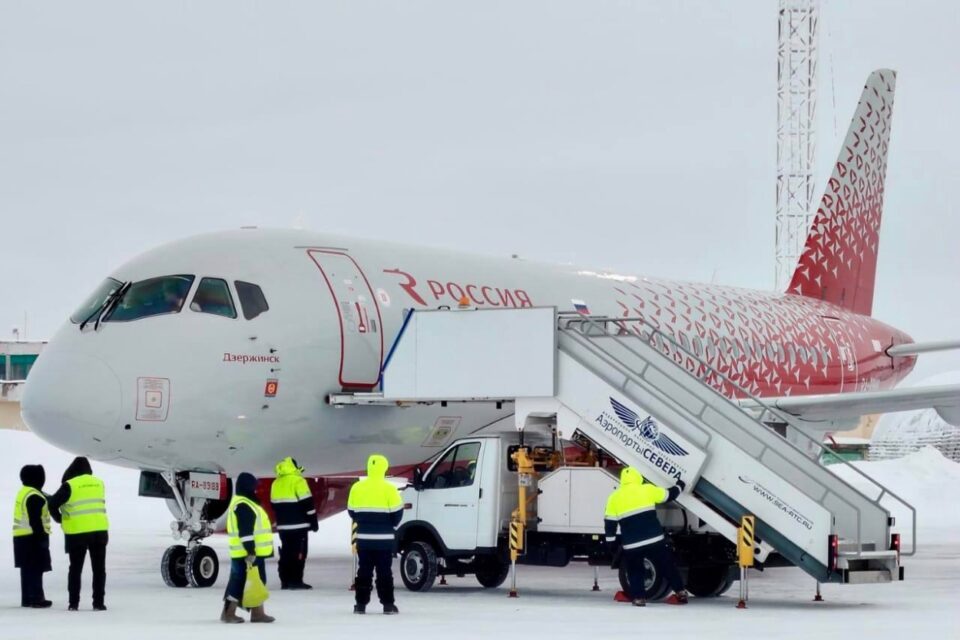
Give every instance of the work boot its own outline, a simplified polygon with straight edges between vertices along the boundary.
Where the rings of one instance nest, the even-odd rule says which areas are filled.
[[[256,607],[251,609],[251,614],[250,621],[253,623],[271,623],[275,621],[275,618],[267,615],[264,610],[264,606],[263,605]]]
[[[357,604],[354,607],[353,612],[356,614],[365,614],[365,605]]]
[[[644,598],[636,598],[632,600],[632,605],[636,607],[644,607],[646,606],[646,602]]]
[[[681,590],[673,593],[663,601],[667,604],[676,605],[684,605],[688,603],[688,598],[687,594],[685,590]]]
[[[231,624],[243,623],[244,619],[236,615],[237,603],[232,601],[225,601],[222,613],[220,619],[221,622]]]
[[[384,614],[389,615],[395,615],[399,613],[399,611],[395,604],[383,604],[383,610]]]

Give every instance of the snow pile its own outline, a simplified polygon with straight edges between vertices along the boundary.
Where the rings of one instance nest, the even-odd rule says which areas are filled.
[[[921,546],[933,544],[955,544],[960,537],[960,510],[953,508],[952,500],[960,491],[960,464],[946,458],[934,447],[926,447],[899,459],[882,461],[856,462],[852,465],[888,489],[914,507],[917,512],[918,542]],[[905,551],[912,537],[910,512],[903,504],[887,496],[880,502],[896,517],[895,531],[902,534]],[[880,494],[878,488],[846,465],[835,464],[828,468],[871,498]]]
[[[952,460],[960,462],[960,429],[945,422],[934,409],[926,409],[888,414],[881,418],[873,434],[869,454],[870,460],[885,460],[899,458],[928,446],[934,447]],[[950,372],[923,380],[914,386],[933,386],[960,383],[960,372]]]

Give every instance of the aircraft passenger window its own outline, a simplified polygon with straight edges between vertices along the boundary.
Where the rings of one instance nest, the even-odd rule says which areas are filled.
[[[258,285],[241,281],[235,281],[235,285],[245,320],[251,320],[270,309],[261,288]]]
[[[424,489],[440,489],[464,487],[471,486],[475,480],[476,464],[480,449],[480,443],[466,443],[458,446],[447,453],[432,469],[429,477],[424,480]]]
[[[70,321],[75,324],[79,324],[98,311],[110,295],[117,291],[122,283],[112,278],[107,278],[83,303],[74,314],[70,316]]]
[[[194,280],[194,275],[174,275],[148,279],[133,283],[126,291],[119,302],[104,320],[106,322],[124,322],[160,314],[177,313],[181,310]]]
[[[223,316],[229,318],[236,318],[237,315],[226,280],[215,278],[202,278],[190,306],[192,311]]]

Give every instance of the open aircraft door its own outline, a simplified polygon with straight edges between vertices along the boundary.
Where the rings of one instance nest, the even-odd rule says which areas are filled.
[[[384,348],[381,316],[376,297],[362,269],[352,257],[342,252],[327,250],[311,249],[308,253],[323,275],[336,307],[340,326],[341,352],[339,380],[343,388],[370,388],[378,384]]]

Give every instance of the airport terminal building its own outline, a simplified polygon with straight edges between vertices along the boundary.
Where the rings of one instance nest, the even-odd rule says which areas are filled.
[[[45,341],[0,341],[0,429],[26,429],[20,415],[20,399],[25,381],[33,365],[46,343]]]

